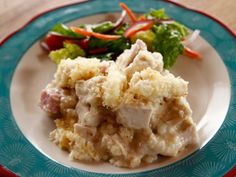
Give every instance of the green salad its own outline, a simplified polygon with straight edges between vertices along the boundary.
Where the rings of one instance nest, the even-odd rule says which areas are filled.
[[[48,33],[41,43],[44,48],[49,51],[49,57],[57,64],[59,64],[61,60],[68,58],[74,59],[79,56],[90,58],[95,57],[102,60],[115,60],[125,49],[129,49],[132,43],[134,43],[138,38],[145,42],[149,51],[156,52],[160,52],[163,56],[164,67],[168,69],[174,65],[178,56],[182,54],[186,55],[194,59],[200,58],[199,53],[188,48],[185,44],[186,39],[189,34],[188,29],[182,24],[174,20],[167,15],[164,9],[152,9],[147,13],[137,16],[123,3],[120,3],[120,6],[123,10],[119,19],[114,23],[110,21],[106,21],[98,24],[80,24],[77,26],[68,26],[64,24],[56,24]],[[128,23],[126,17],[130,19]]]

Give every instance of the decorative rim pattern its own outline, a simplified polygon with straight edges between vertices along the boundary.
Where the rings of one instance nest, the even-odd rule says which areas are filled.
[[[73,168],[66,167],[53,161],[39,152],[23,135],[17,126],[11,111],[10,102],[10,89],[12,77],[15,69],[22,56],[30,46],[46,33],[56,22],[68,22],[78,18],[101,13],[119,11],[118,4],[120,0],[107,1],[99,0],[87,2],[64,6],[42,14],[36,17],[22,28],[0,43],[0,51],[1,55],[0,62],[0,109],[0,123],[1,127],[0,132],[0,163],[20,176],[40,176],[44,177],[53,176],[61,177],[66,176],[94,176],[98,177],[103,176],[112,176],[116,177],[121,176],[171,176],[197,176],[221,176],[235,164],[236,160],[236,138],[236,123],[234,119],[236,112],[236,101],[235,97],[236,85],[236,61],[236,41],[234,33],[229,33],[229,28],[225,29],[224,25],[215,22],[214,19],[207,17],[205,14],[188,9],[167,1],[150,0],[137,4],[137,1],[127,0],[121,0],[138,12],[144,12],[150,8],[165,8],[169,15],[192,29],[200,29],[204,38],[214,47],[221,57],[227,68],[231,82],[231,100],[228,112],[225,120],[220,129],[210,142],[201,149],[190,156],[169,166],[154,170],[139,173],[123,174],[104,174],[85,171]]]

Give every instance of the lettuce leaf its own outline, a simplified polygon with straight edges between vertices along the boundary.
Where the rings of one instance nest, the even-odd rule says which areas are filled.
[[[169,19],[169,16],[165,13],[165,9],[161,8],[163,9],[157,9],[159,10],[153,9],[151,9],[149,13],[145,14],[145,17],[149,19],[156,19],[154,18],[159,19]]]
[[[73,59],[79,56],[85,56],[86,54],[84,50],[82,49],[77,45],[76,44],[64,43],[64,48],[62,48],[57,50],[51,51],[49,54],[49,58],[50,56],[51,60],[57,64],[59,64],[60,63],[62,59],[66,59],[68,58]]]
[[[187,28],[183,25],[175,21],[173,23],[169,23],[168,25],[168,29],[174,31],[175,30],[179,32],[179,37],[183,38],[182,39],[186,37],[189,33]]]
[[[141,39],[142,41],[146,43],[148,50],[153,52],[155,51],[155,47],[154,49],[153,45],[155,38],[155,33],[151,30],[147,30],[145,31],[140,31],[135,34],[132,37],[131,35],[131,39],[132,43],[135,43],[137,39]]]
[[[160,26],[155,25],[153,28],[153,30],[156,36],[155,37],[154,43],[153,43],[155,50],[156,51],[160,52],[163,55],[164,67],[168,69],[169,68],[173,66],[178,56],[183,53],[184,49],[184,47],[182,43],[182,37],[178,31],[177,30],[173,30],[166,25],[158,25]]]
[[[112,22],[108,21],[106,22],[105,22],[98,24],[94,27],[92,28],[93,32],[101,33],[105,33],[108,32],[114,28],[114,26]]]
[[[128,23],[125,23],[121,25],[121,26],[114,30],[114,34],[119,35],[123,35],[129,26]]]
[[[94,37],[90,38],[89,43],[89,47],[90,49],[103,48],[107,48],[109,52],[112,52],[116,54],[117,55],[121,53],[126,49],[130,48],[130,44],[129,40],[125,39],[127,38],[122,37],[116,40],[104,40],[96,38],[92,38]]]

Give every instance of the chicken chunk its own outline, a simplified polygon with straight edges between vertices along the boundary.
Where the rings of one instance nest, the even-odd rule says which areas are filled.
[[[126,68],[129,64],[133,62],[134,59],[139,52],[143,50],[143,51],[147,51],[147,47],[145,43],[143,41],[139,40],[138,39],[134,45],[132,45],[131,49],[129,49],[125,50],[118,58],[117,57],[116,64],[120,70],[122,70]]]
[[[77,133],[82,137],[86,139],[90,139],[94,138],[95,134],[96,136],[97,128],[94,127],[84,126],[78,123],[77,122],[74,126],[74,129],[76,133]]]
[[[76,93],[79,99],[79,102],[77,103],[76,110],[79,118],[79,122],[81,125],[92,126],[97,126],[103,118],[102,111],[103,110],[99,108],[102,106],[101,98],[99,98],[100,93],[101,91],[99,86],[103,81],[104,83],[104,77],[102,76],[98,76],[90,79],[86,81],[82,81],[82,80],[77,82],[75,88],[76,86]]]
[[[163,68],[163,64],[162,55],[159,53],[152,53],[148,51],[141,50],[135,57],[132,63],[129,64],[124,70],[125,73],[129,79],[130,79],[135,72],[139,72],[149,67],[154,70],[161,72],[162,72]]]
[[[149,128],[149,124],[152,116],[153,109],[149,107],[145,107],[138,105],[122,105],[122,107],[117,110],[117,122],[122,124],[125,127],[137,129],[145,129]]]

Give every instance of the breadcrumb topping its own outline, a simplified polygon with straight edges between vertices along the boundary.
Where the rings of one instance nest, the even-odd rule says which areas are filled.
[[[162,55],[156,52],[152,53],[148,51],[146,45],[138,39],[133,46],[118,57],[117,61],[104,61],[102,62],[97,59],[88,59],[81,57],[74,59],[64,59],[59,65],[53,80],[43,91],[41,97],[41,107],[47,112],[55,117],[55,121],[56,129],[50,133],[50,139],[62,149],[68,151],[71,159],[85,161],[106,161],[116,166],[131,168],[135,168],[143,164],[152,162],[158,159],[158,155],[171,156],[176,156],[189,145],[197,143],[197,138],[195,125],[192,119],[192,112],[186,98],[188,94],[188,82],[179,77],[176,77],[163,67]]]

